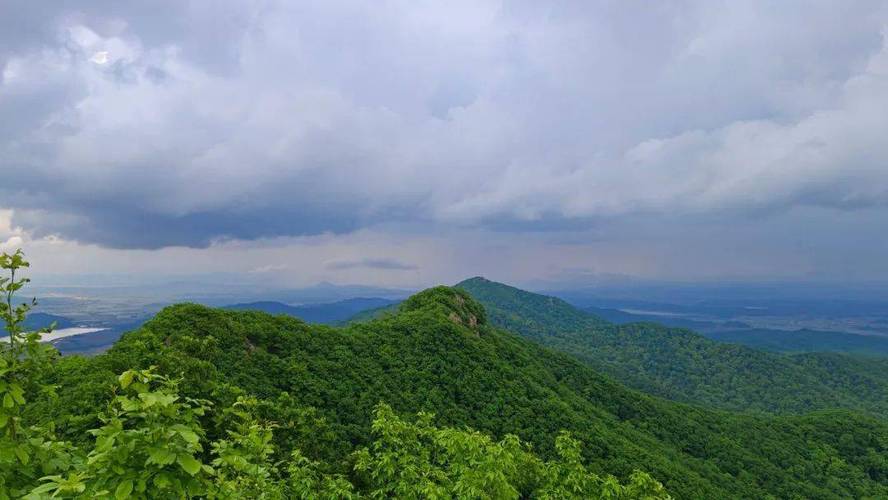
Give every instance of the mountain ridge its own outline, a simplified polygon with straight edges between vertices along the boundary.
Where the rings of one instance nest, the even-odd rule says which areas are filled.
[[[815,409],[848,408],[869,411],[882,416],[888,415],[888,378],[864,370],[872,362],[848,356],[828,356],[817,354],[798,357],[766,352],[735,344],[720,343],[683,328],[668,328],[651,322],[616,325],[581,310],[560,299],[544,296],[478,277],[461,282],[455,286],[464,289],[484,305],[493,324],[555,349],[571,354],[632,387],[673,400],[710,405],[727,409],[801,413]]]

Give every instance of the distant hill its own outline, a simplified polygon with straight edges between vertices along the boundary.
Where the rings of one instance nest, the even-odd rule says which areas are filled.
[[[125,332],[136,329],[142,325],[147,318],[108,326],[103,330],[86,334],[72,336],[50,341],[62,354],[74,354],[89,355],[98,353],[108,349]],[[55,324],[55,330],[61,330],[78,326],[79,325],[66,317],[50,314],[37,312],[29,315],[24,324],[25,330],[38,330]],[[7,336],[4,328],[0,333],[0,338]],[[0,321],[0,327],[5,326]]]
[[[335,324],[342,322],[364,311],[385,307],[395,303],[393,300],[381,298],[352,298],[330,303],[291,306],[280,302],[268,301],[263,301],[230,305],[223,309],[238,310],[249,310],[260,311],[272,314],[284,314],[298,318],[310,323]]]
[[[736,343],[771,351],[792,353],[829,351],[878,356],[888,356],[888,337],[876,335],[864,335],[839,332],[822,331],[805,329],[791,331],[768,329],[745,329],[737,330],[706,332],[705,336],[711,339],[723,342]]]
[[[576,356],[597,369],[633,387],[674,400],[704,404],[735,410],[757,410],[800,413],[812,410],[841,407],[862,409],[888,417],[888,370],[878,368],[881,364],[864,359],[832,354],[808,354],[802,357],[783,355],[715,341],[686,329],[666,327],[655,323],[634,323],[617,325],[578,309],[560,299],[532,293],[481,278],[473,278],[457,285],[483,304],[492,323],[539,343]]]
[[[101,353],[108,349],[125,333],[139,328],[145,321],[145,319],[111,326],[104,330],[87,334],[72,336],[56,340],[52,342],[53,346],[63,354],[91,355]]]
[[[710,339],[722,342],[741,344],[756,348],[777,352],[792,353],[815,352],[834,352],[880,356],[888,356],[888,337],[876,334],[866,335],[851,333],[805,329],[791,330],[782,330],[763,328],[756,328],[739,321],[712,322],[685,318],[679,316],[643,314],[610,308],[590,307],[583,308],[584,311],[617,324],[648,322],[657,323],[666,326],[691,329]]]
[[[717,322],[693,319],[680,316],[649,314],[642,314],[614,308],[603,308],[590,306],[581,309],[584,311],[617,324],[645,322],[654,322],[666,326],[692,329],[702,333],[727,327],[737,330],[752,327],[744,322],[735,321]]]
[[[40,312],[36,312],[29,314],[22,327],[27,330],[37,330],[45,328],[55,323],[55,329],[71,328],[75,324],[69,319],[61,316]],[[7,335],[5,329],[5,323],[0,319],[0,337]]]
[[[494,326],[490,322],[557,322],[564,330],[541,330],[541,336],[560,335],[571,341],[574,328],[605,327],[607,323],[575,311],[557,299],[520,293],[513,312],[498,308],[487,310],[463,290],[437,287],[410,297],[393,312],[378,319],[339,328],[312,325],[284,315],[213,309],[191,303],[168,307],[139,329],[124,335],[107,353],[91,358],[63,357],[51,376],[60,397],[35,402],[32,415],[49,415],[60,435],[75,442],[90,439],[84,431],[94,425],[121,370],[150,366],[181,379],[182,396],[211,400],[215,409],[245,393],[262,399],[256,411],[275,424],[274,437],[283,460],[296,448],[331,471],[348,471],[354,461],[353,448],[367,444],[373,435],[366,415],[382,400],[400,413],[432,412],[440,425],[471,427],[500,439],[507,433],[515,433],[543,457],[554,457],[553,440],[563,428],[584,442],[583,457],[593,470],[611,472],[624,479],[636,469],[650,472],[677,498],[884,498],[888,493],[888,422],[849,411],[824,411],[803,416],[745,415],[666,401],[628,388],[572,356],[548,349]],[[475,283],[492,295],[517,296],[512,288]]]

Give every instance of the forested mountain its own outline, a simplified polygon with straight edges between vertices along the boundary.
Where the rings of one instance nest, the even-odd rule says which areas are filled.
[[[272,314],[285,314],[296,317],[310,323],[335,324],[347,320],[361,312],[387,306],[395,303],[395,301],[382,298],[363,298],[357,297],[329,303],[309,304],[295,306],[273,301],[262,301],[229,305],[223,308],[234,310],[249,310],[266,312]]]
[[[389,368],[399,353],[381,350],[371,363],[357,358],[354,346],[379,347],[374,342],[361,342],[363,336],[407,334],[432,346],[448,344],[448,340],[485,335],[483,309],[460,292],[439,290],[415,297],[405,306],[404,325],[378,323],[374,332],[343,331],[358,342],[328,345],[333,330],[311,328],[299,320],[259,313],[228,313],[189,305],[167,309],[143,328],[127,336],[111,353],[93,358],[58,357],[58,352],[25,327],[32,303],[16,301],[16,293],[29,282],[14,273],[29,266],[21,252],[0,254],[0,267],[9,277],[0,276],[0,313],[10,337],[0,347],[0,500],[15,498],[184,498],[281,500],[285,499],[430,498],[592,498],[668,500],[672,497],[647,473],[633,469],[623,483],[611,474],[599,474],[584,463],[581,443],[562,430],[550,445],[549,461],[541,459],[528,444],[510,432],[497,441],[460,423],[458,427],[438,427],[429,412],[403,419],[381,401],[364,418],[342,411],[365,404],[355,391],[368,381],[366,367]],[[281,386],[298,389],[300,382],[341,398],[324,398],[315,410],[280,390]],[[342,366],[341,376],[318,379],[319,372],[305,367],[341,363],[343,354],[359,367]],[[308,335],[322,340],[316,347],[332,348],[331,352],[312,353],[298,338]],[[387,382],[413,380],[416,374],[396,369]],[[463,412],[467,403],[447,394],[442,399]],[[440,388],[453,390],[454,375],[446,372]],[[464,368],[479,370],[471,357],[462,360]],[[484,376],[475,381],[474,391],[486,389]],[[420,378],[423,383],[436,382],[437,373]],[[419,395],[414,388],[405,394],[414,403]],[[381,396],[378,389],[365,391],[374,399]],[[851,488],[879,488],[879,484],[856,485]],[[323,418],[333,407],[332,425]],[[408,348],[415,362],[419,353]],[[481,394],[499,399],[501,393]],[[409,332],[416,327],[429,333]],[[118,366],[138,367],[119,371]]]
[[[812,353],[793,357],[761,351],[744,346],[716,342],[686,329],[665,327],[654,323],[636,323],[616,325],[580,310],[559,299],[532,293],[481,278],[474,278],[457,284],[485,306],[491,323],[539,343],[576,356],[595,368],[630,386],[674,400],[704,404],[727,409],[798,413],[818,409],[841,408],[861,409],[883,417],[888,416],[888,378],[882,362],[831,353]]]
[[[584,443],[583,456],[593,470],[627,477],[635,468],[650,472],[677,498],[791,498],[878,497],[888,495],[888,423],[848,411],[819,412],[803,416],[769,416],[739,415],[666,401],[628,389],[568,355],[552,351],[490,325],[483,307],[462,290],[440,287],[412,296],[393,315],[340,329],[307,324],[297,319],[256,312],[228,311],[187,304],[167,308],[140,329],[124,335],[108,353],[91,358],[62,357],[47,382],[58,385],[59,398],[38,400],[25,415],[30,424],[52,419],[59,435],[77,443],[90,439],[84,431],[100,424],[97,415],[111,397],[118,372],[155,366],[158,373],[182,377],[181,394],[224,408],[242,394],[257,396],[262,416],[275,423],[276,456],[285,458],[295,449],[330,471],[347,473],[354,464],[354,447],[370,444],[374,433],[369,416],[378,403],[385,402],[397,413],[434,412],[436,424],[459,428],[470,426],[498,438],[511,433],[530,443],[543,459],[557,456],[552,445],[560,430],[567,430]],[[224,419],[206,419],[208,439],[223,435]],[[560,304],[555,303],[551,320],[558,319]]]

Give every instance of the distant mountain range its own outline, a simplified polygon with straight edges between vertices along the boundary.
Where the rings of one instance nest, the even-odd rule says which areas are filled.
[[[292,306],[284,303],[273,301],[261,301],[229,305],[222,308],[232,310],[252,310],[265,312],[271,314],[283,314],[295,317],[310,323],[337,324],[345,321],[363,311],[389,306],[397,302],[393,300],[382,298],[359,298],[347,299],[329,303]]]
[[[874,316],[888,316],[888,283],[871,286],[849,286],[836,283],[749,283],[745,284],[693,283],[641,283],[629,286],[603,286],[595,288],[558,289],[538,287],[534,290],[547,290],[540,293],[561,298],[581,308],[592,306],[621,309],[626,308],[665,311],[680,313],[703,313],[708,316],[721,318],[742,315],[845,317]]]
[[[727,343],[741,344],[769,351],[791,353],[836,352],[888,356],[888,337],[876,334],[870,335],[809,329],[784,330],[769,328],[757,328],[740,321],[726,321],[716,322],[701,320],[666,314],[641,314],[618,309],[594,307],[583,307],[584,311],[617,324],[644,323],[655,323],[670,327],[691,329],[710,339]]]

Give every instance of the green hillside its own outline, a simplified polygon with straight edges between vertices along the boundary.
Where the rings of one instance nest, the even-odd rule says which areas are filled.
[[[185,396],[208,399],[221,408],[243,393],[259,397],[263,416],[278,424],[273,433],[280,458],[297,449],[331,471],[346,472],[354,465],[352,449],[369,444],[373,435],[369,416],[380,401],[389,404],[396,413],[434,412],[436,424],[458,428],[469,426],[498,438],[511,433],[530,443],[543,459],[557,456],[552,445],[560,430],[567,430],[584,443],[583,456],[593,470],[627,478],[636,468],[649,472],[678,498],[797,498],[878,497],[888,495],[888,423],[846,411],[819,412],[795,417],[740,415],[665,401],[628,389],[569,356],[549,350],[487,324],[488,316],[495,317],[461,290],[438,287],[413,296],[399,307],[397,314],[343,328],[309,325],[297,319],[256,312],[227,311],[186,304],[167,308],[138,330],[124,335],[108,353],[92,358],[62,358],[50,381],[58,385],[59,399],[36,402],[27,415],[32,423],[52,419],[61,435],[75,442],[88,439],[83,430],[97,426],[96,413],[110,397],[118,372],[155,365],[159,373],[184,377],[179,387]],[[224,434],[221,421],[208,419],[208,439]]]
[[[888,376],[877,361],[836,354],[809,354],[789,356],[761,351],[744,346],[716,342],[686,329],[666,327],[651,323],[615,325],[575,308],[560,299],[532,293],[481,278],[474,278],[457,284],[484,305],[492,324],[516,333],[535,342],[576,356],[598,370],[632,387],[674,400],[708,405],[725,409],[799,413],[820,409],[845,408],[864,410],[880,416],[888,416]]]

